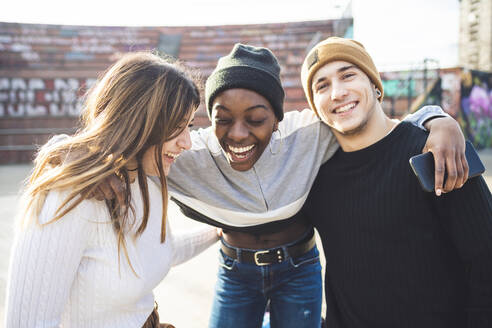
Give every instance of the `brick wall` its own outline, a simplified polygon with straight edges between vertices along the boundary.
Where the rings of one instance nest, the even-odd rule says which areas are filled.
[[[75,130],[81,106],[81,96],[103,71],[124,53],[141,50],[155,50],[171,54],[184,61],[188,65],[201,71],[205,80],[214,68],[218,58],[228,53],[236,42],[268,47],[276,54],[282,67],[281,78],[286,92],[285,111],[306,108],[300,80],[300,68],[305,54],[311,44],[332,35],[342,36],[352,23],[352,19],[269,24],[187,27],[107,27],[40,25],[7,23],[0,23],[0,164],[30,161],[37,145],[42,144],[52,135],[58,133],[70,133]],[[209,122],[202,103],[195,119],[197,126],[208,126]]]

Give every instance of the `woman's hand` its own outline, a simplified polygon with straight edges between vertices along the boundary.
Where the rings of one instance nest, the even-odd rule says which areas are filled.
[[[435,168],[435,192],[438,197],[443,192],[448,192],[454,189],[461,188],[468,178],[468,164],[465,157],[465,141],[464,136],[458,123],[452,117],[440,117],[427,121],[424,125],[427,130],[431,132],[423,149],[423,153],[430,151],[434,154]],[[443,186],[445,172],[447,173],[446,182]]]
[[[111,200],[116,198],[119,204],[124,204],[125,200],[125,183],[118,178],[114,173],[101,182],[93,193],[89,195],[89,198],[95,198],[98,200]]]

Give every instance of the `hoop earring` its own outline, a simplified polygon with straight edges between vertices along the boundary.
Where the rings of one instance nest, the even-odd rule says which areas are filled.
[[[382,95],[382,94],[380,90],[376,88],[375,90],[377,95],[378,100]]]
[[[269,144],[269,148],[272,155],[276,155],[276,154],[280,153],[280,152],[282,148],[282,136],[279,128],[272,133],[272,136]],[[277,150],[277,151],[274,152],[272,149],[272,143],[275,142],[275,139],[279,139],[280,140],[280,144]],[[274,137],[275,132],[278,132],[278,137]]]

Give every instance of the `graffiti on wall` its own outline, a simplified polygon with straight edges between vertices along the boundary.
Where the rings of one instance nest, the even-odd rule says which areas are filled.
[[[93,85],[96,80],[92,78],[82,79],[69,78],[65,79],[59,78],[50,79],[32,78],[0,78],[0,118],[39,117],[77,117],[80,112],[85,91]]]
[[[461,79],[461,118],[460,122],[467,138],[471,140],[478,149],[492,147],[492,73],[464,70]]]

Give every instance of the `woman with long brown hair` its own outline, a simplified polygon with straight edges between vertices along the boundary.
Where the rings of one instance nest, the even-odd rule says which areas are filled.
[[[74,135],[57,142],[48,143],[40,149],[23,195],[23,204],[11,259],[7,292],[6,327],[141,327],[153,321],[158,328],[152,290],[164,277],[171,266],[184,261],[203,250],[217,240],[216,230],[209,227],[182,235],[173,235],[166,221],[168,199],[166,177],[173,162],[181,152],[191,147],[189,125],[200,102],[199,91],[190,73],[176,63],[171,63],[151,53],[136,53],[126,55],[113,65],[90,91],[83,112],[81,129]],[[127,186],[123,202],[87,199],[101,182],[112,174],[118,175]]]

